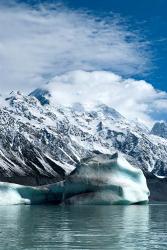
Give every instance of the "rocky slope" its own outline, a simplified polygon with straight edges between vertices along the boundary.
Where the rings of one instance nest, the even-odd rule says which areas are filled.
[[[81,104],[76,104],[71,107],[66,107],[50,104],[49,99],[50,95],[46,90],[38,89],[28,96],[23,95],[20,93],[12,93],[4,100],[1,96],[0,121],[0,180],[32,185],[38,185],[64,179],[71,171],[75,169],[76,164],[82,159],[91,156],[95,152],[99,152],[107,154],[112,154],[117,151],[122,153],[129,162],[138,167],[144,170],[146,174],[151,173],[154,175],[162,177],[167,176],[167,140],[154,135],[150,134],[148,130],[139,124],[129,121],[115,110],[105,105],[99,105],[90,110],[84,110]]]
[[[156,122],[153,127],[151,131],[152,134],[159,136],[163,138],[167,139],[167,122]]]

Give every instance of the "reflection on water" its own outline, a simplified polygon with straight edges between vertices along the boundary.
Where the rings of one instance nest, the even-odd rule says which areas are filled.
[[[80,206],[76,207],[72,206],[5,206],[0,207],[0,249],[64,249],[110,249],[119,250],[123,249],[134,250],[156,249],[165,250],[167,249],[167,235],[166,231],[167,227],[167,205],[150,205],[148,206]]]

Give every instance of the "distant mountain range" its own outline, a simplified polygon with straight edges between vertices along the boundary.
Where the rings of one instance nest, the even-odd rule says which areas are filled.
[[[112,154],[119,151],[131,164],[142,169],[146,176],[156,176],[162,178],[167,176],[167,123],[156,123],[152,129],[145,128],[144,126],[136,122],[129,121],[114,109],[105,105],[100,105],[96,106],[90,110],[85,110],[81,103],[76,103],[69,107],[57,105],[50,102],[51,93],[47,90],[43,89],[37,89],[28,96],[24,95],[19,92],[15,93],[13,92],[5,99],[1,97],[0,120],[0,180],[31,185],[38,185],[60,180],[64,179],[76,166],[82,159],[89,157],[96,153]]]

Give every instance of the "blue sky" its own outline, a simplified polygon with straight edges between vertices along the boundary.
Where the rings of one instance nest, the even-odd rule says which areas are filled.
[[[146,39],[150,41],[152,49],[153,57],[154,68],[146,78],[149,81],[153,84],[158,88],[165,90],[167,90],[167,11],[166,13],[167,7],[167,0],[139,0],[141,1],[135,0],[106,0],[100,1],[102,0],[73,0],[71,1],[67,1],[70,6],[77,8],[81,7],[86,7],[99,12],[105,12],[112,11],[116,13],[120,13],[123,17],[127,18],[131,24],[132,28],[136,29],[140,29],[141,33],[142,31],[146,37]]]
[[[135,119],[150,126],[155,120],[167,120],[167,72],[166,68],[167,46],[167,19],[166,15],[167,1],[163,0],[87,0],[68,0],[60,1],[54,0],[50,1],[42,0],[0,0],[0,73],[1,77],[0,86],[6,94],[16,89],[28,93],[39,87],[46,88],[46,83],[56,100],[68,104],[79,101],[91,105],[100,102],[113,107],[129,119]]]
[[[145,76],[145,79],[153,84],[156,88],[167,91],[167,27],[167,16],[166,12],[167,8],[167,0],[161,0],[124,0],[64,0],[63,3],[71,8],[78,9],[86,9],[94,12],[97,16],[102,15],[108,15],[109,12],[113,12],[121,15],[129,24],[132,30],[134,29],[140,31],[150,43],[151,51],[153,55],[152,61],[153,65],[152,69],[149,70]],[[30,4],[45,3],[56,3],[61,1],[54,0],[50,1],[46,0],[29,0],[25,1],[21,1],[22,2],[26,2]],[[140,77],[143,78],[143,76]]]

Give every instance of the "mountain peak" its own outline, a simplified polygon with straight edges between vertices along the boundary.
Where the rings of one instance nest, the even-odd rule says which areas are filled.
[[[42,88],[38,88],[36,89],[29,94],[29,96],[33,96],[35,97],[40,101],[41,105],[45,105],[50,103],[49,98],[50,96],[51,98],[51,96],[50,92],[46,89]]]
[[[100,104],[98,105],[97,105],[94,107],[98,109],[97,110],[102,112],[104,115],[114,119],[120,119],[124,118],[120,113],[113,108],[105,104]]]
[[[156,122],[153,127],[151,131],[151,134],[153,134],[161,137],[167,139],[167,120],[165,123],[165,121],[163,122]]]

